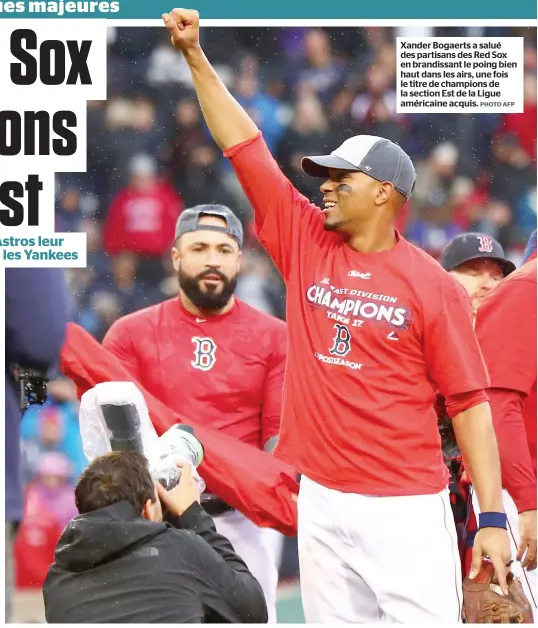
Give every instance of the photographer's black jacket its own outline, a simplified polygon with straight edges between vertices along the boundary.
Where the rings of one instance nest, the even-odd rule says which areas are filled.
[[[56,548],[55,561],[50,569],[43,588],[47,623],[268,623],[267,607],[261,587],[227,539],[217,533],[211,517],[196,503],[171,523],[154,523],[137,515],[129,503],[121,503],[74,518],[66,528]]]

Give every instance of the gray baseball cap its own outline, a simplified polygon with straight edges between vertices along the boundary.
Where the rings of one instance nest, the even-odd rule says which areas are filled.
[[[459,235],[452,239],[442,252],[441,259],[441,264],[445,270],[450,271],[469,261],[477,259],[487,259],[495,261],[501,266],[505,277],[514,271],[516,267],[514,263],[508,260],[500,243],[488,235],[474,232],[471,232]]]
[[[232,210],[224,205],[214,204],[204,204],[183,210],[177,221],[175,231],[175,240],[186,233],[202,230],[216,231],[228,234],[237,241],[240,247],[243,245],[243,228],[241,222]],[[215,216],[221,218],[226,222],[226,226],[222,226],[199,224],[199,219],[204,216]]]
[[[345,170],[358,171],[368,175],[379,181],[392,183],[396,189],[408,199],[411,195],[415,184],[416,174],[412,161],[405,151],[397,144],[387,139],[375,136],[359,135],[348,139],[329,155],[321,156],[311,156],[303,158],[302,167],[306,174],[316,177],[323,178],[328,178],[330,168]]]

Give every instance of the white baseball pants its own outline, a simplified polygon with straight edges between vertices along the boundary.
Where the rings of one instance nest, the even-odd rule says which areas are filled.
[[[226,537],[231,543],[235,551],[245,562],[252,574],[260,584],[265,596],[268,609],[269,623],[276,623],[276,601],[278,578],[277,556],[275,550],[275,530],[260,528],[238,511],[229,511],[213,518],[218,533]]]
[[[462,595],[460,561],[455,527],[447,490],[431,495],[396,497],[376,497],[345,493],[329,489],[302,475],[298,503],[298,538],[303,608],[307,623],[460,623]]]

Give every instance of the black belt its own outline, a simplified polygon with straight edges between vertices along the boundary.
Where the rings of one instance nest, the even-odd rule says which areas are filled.
[[[235,509],[212,493],[208,493],[201,496],[201,505],[208,514],[213,517],[229,512]]]

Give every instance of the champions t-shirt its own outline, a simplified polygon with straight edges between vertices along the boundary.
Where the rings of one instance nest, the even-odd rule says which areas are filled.
[[[365,254],[350,249],[341,235],[323,230],[324,215],[290,184],[272,157],[260,133],[254,138],[225,152],[255,210],[257,234],[287,283],[288,358],[285,377],[283,409],[279,444],[275,453],[319,484],[342,491],[383,496],[435,493],[446,487],[448,474],[442,455],[434,405],[438,389],[449,401],[471,391],[483,391],[490,381],[475,337],[468,297],[436,261],[397,234],[397,243],[391,250]]]

